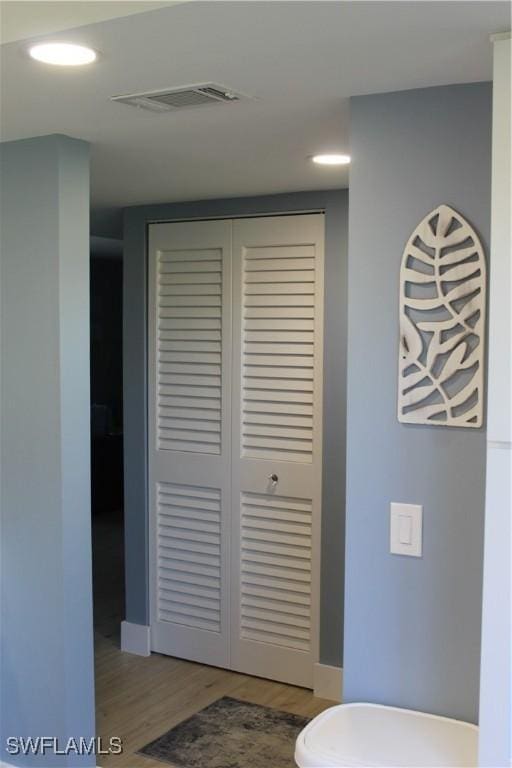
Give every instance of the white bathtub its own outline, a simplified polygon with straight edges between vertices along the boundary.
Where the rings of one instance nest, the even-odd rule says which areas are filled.
[[[295,760],[299,768],[473,768],[477,765],[478,728],[474,725],[451,719],[393,707],[363,703],[338,705],[326,710],[309,723],[299,736],[296,743]]]

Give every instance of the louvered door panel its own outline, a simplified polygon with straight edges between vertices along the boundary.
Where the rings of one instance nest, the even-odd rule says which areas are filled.
[[[223,255],[221,249],[160,250],[157,255],[157,430],[158,449],[220,454],[222,409],[221,380],[222,356],[222,281]]]
[[[157,610],[159,620],[219,633],[221,629],[221,495],[219,490],[159,482],[157,492]]]
[[[319,530],[321,495],[321,433],[323,289],[323,215],[305,215],[234,221],[233,251],[234,261],[234,332],[233,515],[232,542],[237,558],[232,564],[232,663],[236,670],[312,687],[314,661],[318,661]]]
[[[313,413],[315,302],[315,254],[313,245],[281,246],[245,247],[243,264],[242,301],[243,338],[242,343],[242,449],[245,457],[311,462],[313,441]],[[284,410],[279,406],[289,404],[293,392],[293,406]]]
[[[243,493],[241,500],[241,614],[240,629],[242,638],[305,651],[309,651],[311,643],[311,579],[312,509],[310,501],[257,494]]]
[[[149,233],[150,318],[149,329],[149,416],[151,583],[151,641],[153,650],[211,664],[229,666],[229,600],[227,571],[230,508],[231,310],[231,226],[230,221],[152,224]]]

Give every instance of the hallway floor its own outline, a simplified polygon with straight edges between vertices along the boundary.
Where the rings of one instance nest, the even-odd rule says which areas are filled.
[[[162,763],[136,753],[140,748],[219,698],[226,695],[312,718],[334,703],[314,697],[312,691],[157,654],[153,654],[148,658],[122,653],[119,648],[119,628],[124,602],[122,576],[122,527],[118,520],[94,520],[94,592],[96,683],[96,723],[98,735],[102,737],[102,746],[107,747],[110,737],[121,737],[123,744],[122,755],[98,755],[98,763],[104,768],[162,768]]]
[[[162,763],[135,753],[141,748],[177,724],[224,695],[276,708],[308,717],[313,717],[333,703],[314,697],[311,691],[156,654],[148,658],[122,653],[115,642],[97,634],[96,639],[96,700],[97,730],[105,747],[111,736],[119,736],[123,742],[123,751],[121,755],[101,756],[97,761],[105,768],[116,766],[128,768],[162,768]]]

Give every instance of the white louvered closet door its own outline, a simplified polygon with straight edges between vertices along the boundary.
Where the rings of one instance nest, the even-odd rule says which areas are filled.
[[[228,587],[231,474],[230,418],[231,402],[231,221],[204,222],[154,224],[149,227],[149,358],[148,362],[149,414],[150,594],[152,650],[220,666],[229,666],[229,600]]]
[[[237,220],[233,222],[233,463],[231,597],[231,667],[236,670],[307,687],[313,686],[313,663],[318,660],[320,518],[321,513],[324,215],[315,214]]]

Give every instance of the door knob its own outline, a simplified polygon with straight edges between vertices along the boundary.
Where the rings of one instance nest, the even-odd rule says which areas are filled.
[[[274,486],[275,485],[278,483],[278,475],[274,473],[273,473],[268,476],[268,478]]]

